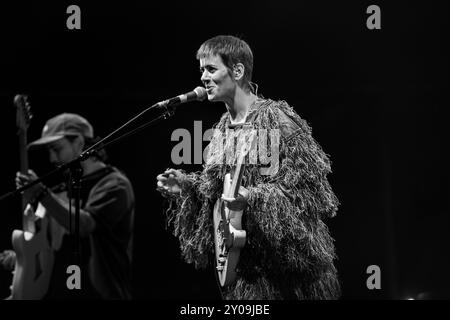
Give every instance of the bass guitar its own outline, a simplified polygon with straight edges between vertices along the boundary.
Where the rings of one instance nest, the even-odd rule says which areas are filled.
[[[47,292],[53,269],[54,259],[54,250],[56,250],[61,246],[63,234],[56,224],[54,220],[46,216],[45,208],[39,203],[35,205],[28,203],[26,198],[22,195],[22,220],[23,230],[14,230],[12,236],[12,245],[16,255],[15,267],[13,273],[13,280],[11,288],[11,299],[18,300],[35,300],[42,299]],[[16,108],[16,124],[18,129],[20,162],[20,171],[27,174],[29,167],[27,145],[27,131],[32,117],[28,100],[27,95],[16,95],[14,99],[14,104]]]

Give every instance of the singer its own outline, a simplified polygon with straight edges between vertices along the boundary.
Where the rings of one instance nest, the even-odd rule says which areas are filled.
[[[224,299],[338,299],[340,295],[340,285],[334,263],[336,257],[334,243],[324,220],[335,216],[339,203],[326,177],[331,171],[330,160],[311,134],[311,127],[284,101],[276,101],[264,98],[257,91],[257,86],[252,82],[253,54],[247,43],[239,38],[221,35],[208,40],[201,45],[197,53],[200,64],[201,80],[206,89],[208,100],[212,102],[224,102],[226,111],[214,128],[224,132],[232,128],[236,130],[248,125],[257,129],[278,130],[280,134],[279,147],[279,168],[268,174],[263,172],[261,164],[248,165],[244,169],[238,196],[234,197],[224,196],[224,180],[229,173],[232,178],[235,169],[232,164],[220,164],[210,160],[221,151],[221,140],[213,138],[208,147],[209,156],[201,172],[187,173],[181,170],[170,169],[157,176],[157,188],[170,203],[168,220],[180,242],[181,253],[184,259],[198,268],[212,267],[221,270],[210,257],[214,257],[217,247],[215,243],[216,235],[212,217],[217,199],[221,199],[226,207],[234,212],[242,212],[242,227],[246,234],[245,244],[240,253],[234,280],[228,285],[219,286]]]

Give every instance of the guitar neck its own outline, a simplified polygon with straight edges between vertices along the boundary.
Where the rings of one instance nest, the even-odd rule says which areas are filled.
[[[20,165],[20,172],[25,173],[28,171],[29,167],[28,157],[27,146],[27,135],[26,131],[23,131],[19,132],[19,145]]]
[[[244,163],[245,158],[250,150],[255,146],[255,141],[256,141],[255,137],[253,132],[253,134],[250,138],[250,142],[247,141],[247,148],[243,148],[239,154],[239,156],[237,160],[237,165],[236,165],[234,174],[232,179],[232,183],[229,190],[229,196],[236,198],[238,195],[239,189],[241,185],[242,175],[243,177],[243,172],[245,169],[245,161]]]
[[[237,197],[241,183],[243,173],[245,166],[244,162],[243,164],[243,159],[239,159],[238,163],[235,170],[234,175],[232,179],[232,183],[230,189],[230,196],[235,197]]]
[[[19,134],[19,146],[20,166],[20,172],[23,173],[27,173],[29,168],[28,154],[27,149],[27,131],[25,130],[20,130]],[[24,196],[22,196],[22,209],[26,209],[25,208],[27,204]]]

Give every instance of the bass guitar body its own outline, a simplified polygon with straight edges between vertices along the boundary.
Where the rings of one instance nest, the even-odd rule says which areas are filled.
[[[49,225],[50,219],[43,217],[35,221],[36,232],[25,231],[21,230],[14,230],[12,236],[12,242],[13,248],[16,254],[16,263],[13,275],[13,281],[11,291],[11,298],[17,300],[35,300],[42,299],[47,293],[53,269],[54,259],[54,251],[49,242]],[[25,215],[39,215],[41,210],[46,210],[39,204],[37,211],[33,214],[33,210],[30,205],[26,209]]]

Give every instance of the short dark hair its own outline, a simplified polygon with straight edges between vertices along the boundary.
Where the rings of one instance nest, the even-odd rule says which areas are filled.
[[[213,55],[217,55],[220,56],[223,62],[231,74],[234,66],[238,63],[243,63],[245,70],[243,78],[243,82],[245,87],[251,88],[251,84],[253,69],[253,54],[248,44],[243,40],[234,36],[228,35],[219,35],[205,41],[200,47],[197,52],[197,59],[199,59]]]

